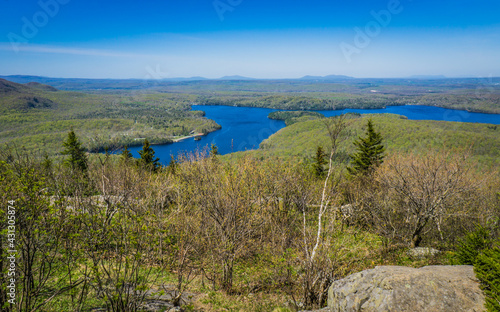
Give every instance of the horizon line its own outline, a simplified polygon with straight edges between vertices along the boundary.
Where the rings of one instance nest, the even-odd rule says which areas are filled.
[[[209,78],[201,76],[179,77],[165,77],[157,78],[153,77],[143,78],[134,77],[126,78],[101,78],[91,77],[93,78],[85,77],[56,77],[40,75],[22,74],[0,74],[0,77],[31,77],[53,79],[75,79],[98,80],[136,80],[159,81],[189,79],[194,81],[209,80],[316,80],[332,80],[355,79],[418,79],[422,80],[431,79],[441,80],[446,79],[473,79],[496,78],[500,78],[500,76],[495,76],[491,75],[487,76],[456,76],[434,75],[416,75],[396,77],[359,77],[337,74],[332,74],[323,76],[317,75],[306,75],[299,77],[273,78],[259,78],[237,75],[227,75],[215,78]]]

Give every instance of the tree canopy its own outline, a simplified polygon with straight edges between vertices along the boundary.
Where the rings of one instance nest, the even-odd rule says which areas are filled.
[[[325,152],[324,151],[322,146],[318,146],[316,152],[314,159],[313,167],[315,175],[318,177],[323,177],[325,173],[325,169],[324,167],[327,163],[326,156],[327,156]]]
[[[153,171],[155,171],[160,167],[159,158],[155,156],[155,152],[151,146],[150,147],[150,142],[146,139],[145,139],[142,150],[138,152],[140,156],[141,157],[140,162],[143,166]]]
[[[120,154],[122,160],[126,161],[132,158],[133,156],[129,149],[128,150],[128,146],[127,147],[126,144],[124,148]]]
[[[360,137],[354,142],[357,152],[350,155],[351,159],[351,167],[347,168],[350,174],[354,176],[360,174],[364,174],[368,173],[373,169],[380,165],[383,161],[385,148],[382,144],[383,139],[380,133],[375,131],[372,120],[370,118],[367,123],[367,128],[364,137]]]
[[[68,135],[67,140],[63,142],[64,149],[62,153],[64,155],[69,155],[69,158],[64,162],[68,165],[74,170],[77,169],[82,171],[86,171],[88,167],[87,164],[87,157],[85,153],[85,148],[83,148],[72,128]]]

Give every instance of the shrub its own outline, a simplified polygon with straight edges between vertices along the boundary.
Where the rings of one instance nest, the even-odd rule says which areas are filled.
[[[486,228],[481,226],[477,226],[476,230],[467,234],[464,239],[460,240],[458,244],[458,248],[456,256],[459,264],[466,265],[473,265],[481,252],[483,250],[491,247],[491,240],[490,231]]]
[[[486,301],[485,306],[488,311],[500,311],[500,248],[488,249],[478,255],[474,266],[474,270],[478,279],[481,281],[481,288],[484,292]]]

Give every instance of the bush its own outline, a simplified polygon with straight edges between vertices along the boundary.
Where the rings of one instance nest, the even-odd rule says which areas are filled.
[[[471,265],[475,264],[477,258],[481,252],[486,249],[491,247],[492,242],[490,232],[487,228],[481,226],[477,226],[476,230],[467,234],[464,239],[460,240],[458,244],[458,248],[456,256],[459,264],[466,265]]]
[[[500,248],[494,248],[492,249],[487,249],[477,257],[476,262],[474,266],[474,270],[478,279],[481,281],[481,288],[484,292],[486,299],[486,305],[487,311],[500,311]]]

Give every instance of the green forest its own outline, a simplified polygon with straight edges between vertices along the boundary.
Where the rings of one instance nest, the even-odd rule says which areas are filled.
[[[32,151],[38,150],[53,155],[60,154],[60,144],[71,127],[78,131],[88,151],[100,151],[128,146],[140,146],[146,137],[154,144],[171,143],[174,139],[186,136],[192,132],[207,133],[221,128],[214,121],[204,118],[204,112],[190,110],[190,105],[194,100],[195,96],[170,94],[151,94],[138,91],[117,95],[79,93],[71,91],[59,91],[45,87],[18,84],[0,79],[0,142],[23,146]]]
[[[367,119],[372,119],[384,137],[384,143],[388,152],[394,154],[411,152],[419,154],[424,154],[431,151],[443,151],[451,149],[469,149],[475,164],[479,169],[490,168],[497,168],[500,164],[500,128],[493,125],[473,123],[463,123],[440,121],[424,121],[408,120],[404,116],[389,114],[362,115],[356,114],[347,114],[349,126],[344,133],[345,140],[341,144],[336,156],[337,161],[345,163],[349,162],[349,154],[353,152],[355,147],[352,142],[363,133]],[[254,151],[240,152],[229,155],[228,157],[236,157],[250,153],[256,157],[262,157],[266,158],[275,157],[287,159],[291,158],[306,162],[311,160],[317,146],[328,146],[327,130],[324,124],[324,119],[307,120],[295,123],[282,129],[260,144],[260,148]]]

